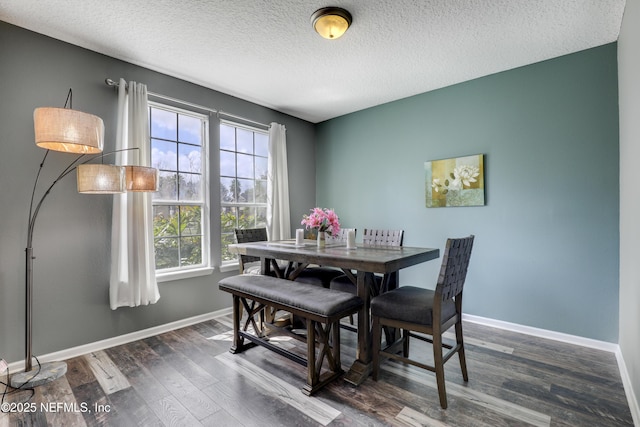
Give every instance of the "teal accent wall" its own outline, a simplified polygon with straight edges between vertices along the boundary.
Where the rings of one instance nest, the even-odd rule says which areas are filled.
[[[358,228],[403,228],[407,246],[443,247],[447,237],[477,235],[464,295],[465,313],[610,342],[618,341],[619,249],[619,156],[617,62],[617,47],[614,43],[440,89],[329,120],[317,125],[316,203],[336,209],[344,226]],[[425,208],[424,161],[484,153],[485,157],[486,207]],[[440,259],[401,272],[401,283],[434,288]]]

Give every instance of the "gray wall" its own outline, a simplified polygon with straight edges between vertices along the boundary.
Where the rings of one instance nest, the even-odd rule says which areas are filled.
[[[104,78],[133,80],[146,83],[151,91],[205,106],[210,106],[263,123],[278,122],[287,127],[292,217],[301,217],[315,201],[314,125],[245,101],[52,39],[0,22],[0,267],[0,357],[12,362],[24,358],[24,254],[30,193],[38,166],[45,152],[34,145],[33,110],[41,106],[63,107],[68,88],[73,88],[73,108],[103,117],[106,128],[106,150],[113,149],[117,98],[114,89],[105,85]],[[230,306],[230,298],[217,290],[217,282],[222,276],[218,271],[209,276],[160,284],[161,299],[157,304],[136,308],[109,309],[108,296],[110,237],[111,196],[77,194],[75,177],[69,176],[59,183],[44,204],[35,230],[34,253],[36,257],[34,276],[34,354],[41,355],[210,312]],[[48,184],[74,156],[59,153],[50,153],[42,181]],[[218,252],[217,241],[214,237],[214,251]],[[217,220],[215,208],[212,217]]]
[[[466,288],[464,304],[465,313],[610,342],[618,341],[619,161],[616,43],[508,71],[372,108],[321,123],[317,135],[317,204],[335,208],[345,226],[359,228],[404,228],[406,245],[443,247],[447,237],[477,235]],[[424,161],[485,153],[486,207],[426,208],[424,200]],[[434,287],[440,260],[401,272],[401,283]]]
[[[619,345],[630,379],[635,400],[635,415],[640,411],[640,264],[638,260],[638,243],[640,239],[640,197],[638,197],[637,180],[638,169],[637,160],[640,156],[640,58],[637,53],[640,46],[640,1],[627,1],[618,45],[620,112],[620,330]],[[640,419],[635,419],[636,423],[640,423]]]

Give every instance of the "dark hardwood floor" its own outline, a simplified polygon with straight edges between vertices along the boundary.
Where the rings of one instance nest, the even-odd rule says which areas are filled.
[[[340,379],[310,398],[299,391],[305,380],[305,368],[259,346],[237,355],[229,354],[231,322],[230,317],[221,318],[68,360],[68,374],[57,381],[37,388],[30,400],[28,392],[13,393],[5,399],[24,410],[0,415],[0,427],[20,426],[343,426],[626,426],[633,424],[614,354],[538,338],[466,322],[464,328],[470,382],[464,384],[456,356],[446,364],[446,382],[449,406],[445,411],[439,406],[434,373],[387,360],[383,362],[379,381],[368,380],[356,389]],[[342,330],[342,363],[346,371],[354,359],[355,333]],[[280,344],[304,353],[303,343],[283,339]],[[412,353],[424,345],[424,360],[430,359],[430,348],[416,340]]]

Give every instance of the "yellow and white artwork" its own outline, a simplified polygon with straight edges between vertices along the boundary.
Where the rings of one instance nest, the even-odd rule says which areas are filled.
[[[485,205],[484,188],[484,156],[481,154],[469,156],[431,161],[425,162],[425,197],[426,207],[473,206],[481,206]]]

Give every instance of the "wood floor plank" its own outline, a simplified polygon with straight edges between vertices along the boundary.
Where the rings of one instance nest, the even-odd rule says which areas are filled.
[[[472,389],[452,382],[446,384],[448,395],[455,396],[474,403],[486,409],[538,427],[548,427],[551,423],[551,418],[547,415],[529,409],[483,393],[479,393]],[[437,385],[434,377],[429,371],[425,374],[424,370],[416,369],[412,366],[406,367],[399,367],[394,364],[386,364],[381,366],[381,369],[433,388],[437,390]]]
[[[128,380],[104,351],[96,351],[84,357],[86,359],[90,368],[107,395],[127,388],[131,386]]]
[[[201,421],[202,425],[206,427],[251,427],[241,423],[237,418],[236,418],[231,414],[224,409],[222,409],[206,418]]]
[[[134,343],[130,343],[113,349],[106,350],[107,353],[137,392],[147,403],[154,402],[171,394],[162,384],[160,384],[157,380],[142,364],[138,362],[138,346]]]
[[[218,379],[209,373],[172,346],[171,334],[162,334],[162,335],[145,340],[152,350],[161,355],[164,361],[171,366],[179,366],[181,374],[196,387],[200,389],[204,388],[218,381]]]
[[[304,395],[300,390],[303,384],[303,382],[297,387],[283,381],[277,376],[264,370],[236,355],[225,353],[216,357],[227,365],[231,369],[233,369],[264,389],[270,392],[279,399],[283,401],[307,415],[319,423],[325,426],[338,416],[340,412],[331,407],[317,400]]]
[[[396,420],[401,422],[405,425],[415,427],[445,427],[449,426],[449,425],[441,421],[433,419],[419,412],[407,407],[406,407],[396,416]]]
[[[109,399],[112,404],[118,411],[124,421],[124,425],[129,426],[158,427],[164,425],[160,419],[146,402],[133,387],[115,392],[109,395]]]
[[[44,412],[48,425],[55,425],[73,427],[86,427],[87,425],[82,414],[80,406],[81,402],[77,401],[65,376],[54,381],[37,387],[37,391],[41,393],[40,398],[42,403],[46,405],[46,410],[40,405],[39,411]]]
[[[205,394],[215,401],[235,418],[243,425],[249,426],[253,426],[257,424],[266,426],[287,424],[292,425],[298,425],[298,419],[292,415],[286,420],[282,420],[274,415],[276,408],[287,405],[276,398],[270,393],[256,386],[242,375],[232,370],[232,380],[229,382],[220,382],[212,385],[203,390]],[[223,367],[228,370],[225,365],[220,362]]]
[[[67,371],[66,376],[70,386],[73,388],[90,382],[95,381],[95,377],[89,365],[88,361],[85,356],[81,356],[66,360],[67,366]]]
[[[149,404],[151,408],[162,421],[165,426],[170,427],[179,427],[190,426],[194,427],[201,426],[201,424],[174,396],[170,395]]]
[[[76,401],[82,409],[82,414],[86,422],[87,426],[103,426],[120,425],[124,423],[120,416],[119,409],[112,404],[99,382],[95,378],[90,382],[84,383],[72,388]]]

